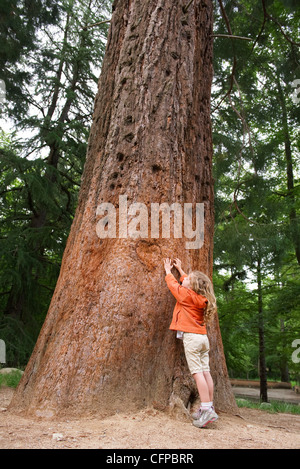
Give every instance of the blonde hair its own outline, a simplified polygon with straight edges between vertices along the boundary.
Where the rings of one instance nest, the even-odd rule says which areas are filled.
[[[206,322],[210,321],[217,310],[215,294],[214,293],[213,285],[211,281],[207,275],[200,271],[193,271],[189,274],[189,278],[191,289],[197,293],[202,295],[206,297],[208,301],[207,307],[204,313],[204,318]]]

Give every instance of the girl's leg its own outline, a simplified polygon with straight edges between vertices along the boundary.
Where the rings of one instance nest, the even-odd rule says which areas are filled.
[[[213,382],[211,375],[209,371],[204,371],[203,374],[207,384],[209,392],[209,401],[212,402],[213,402],[214,385]]]
[[[203,372],[199,372],[194,374],[193,375],[193,379],[194,377],[196,383],[200,398],[202,403],[206,403],[211,401],[210,397],[210,393],[211,389],[210,389],[206,379]],[[210,372],[205,372],[205,373],[209,373]],[[210,385],[211,387],[211,382]]]
[[[201,401],[201,407],[196,413],[192,414],[193,419],[193,425],[201,428],[205,426],[210,422],[214,422],[218,419],[218,415],[215,412],[213,406],[213,391],[214,387],[212,378],[209,371],[192,374],[196,382],[199,394]]]

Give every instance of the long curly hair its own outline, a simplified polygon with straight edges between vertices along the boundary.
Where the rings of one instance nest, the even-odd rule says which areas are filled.
[[[189,278],[191,289],[197,293],[202,295],[206,297],[208,301],[208,304],[205,310],[204,315],[205,322],[209,322],[217,311],[216,300],[213,285],[211,281],[207,275],[200,271],[193,271],[189,274]]]

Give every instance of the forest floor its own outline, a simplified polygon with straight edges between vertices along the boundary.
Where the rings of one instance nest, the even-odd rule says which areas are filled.
[[[17,415],[6,410],[14,393],[12,388],[0,387],[0,449],[177,449],[300,449],[300,415],[284,414],[279,413],[273,414],[260,410],[240,408],[238,416],[221,413],[217,422],[208,424],[206,428],[200,429],[193,426],[191,422],[182,421],[171,417],[164,412],[151,408],[147,408],[136,413],[120,413],[104,419],[91,416],[79,418],[61,419],[30,418]]]

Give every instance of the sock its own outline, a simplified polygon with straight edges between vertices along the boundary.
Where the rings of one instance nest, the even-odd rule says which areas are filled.
[[[202,402],[201,405],[201,410],[208,410],[212,407],[213,403],[214,402]]]

